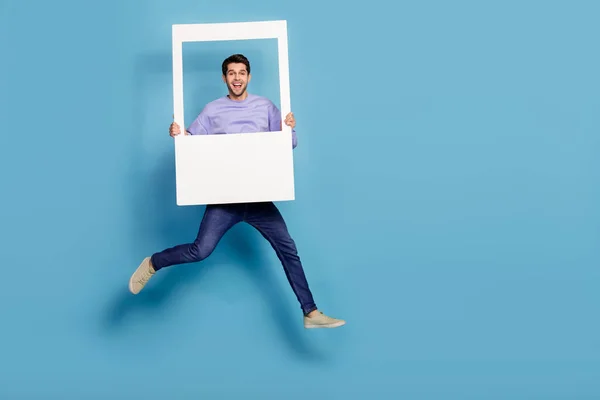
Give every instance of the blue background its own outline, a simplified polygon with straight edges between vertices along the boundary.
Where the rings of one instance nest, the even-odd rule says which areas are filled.
[[[240,1],[218,2],[183,0],[32,1],[0,0],[1,145],[0,262],[0,399],[331,399],[588,399],[600,397],[599,247],[600,233],[600,54],[599,1],[371,1],[352,4],[340,1]],[[175,267],[155,278],[137,298],[128,294],[126,281],[145,255],[194,238],[204,207],[176,207],[173,145],[167,129],[172,119],[171,24],[288,19],[291,100],[300,141],[295,153],[297,201],[279,204],[297,243],[318,305],[327,313],[349,321],[342,329],[304,331],[298,306],[275,255],[258,233],[242,224],[233,229],[206,263]],[[225,93],[220,80],[220,61],[234,49],[231,43],[206,47],[185,46],[186,118],[191,118],[208,99]],[[277,96],[276,47],[268,42],[240,46],[255,62],[252,92]]]

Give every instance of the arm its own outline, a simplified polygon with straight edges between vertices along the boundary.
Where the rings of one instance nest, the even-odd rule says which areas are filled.
[[[209,134],[210,126],[210,122],[207,116],[206,107],[190,125],[186,130],[185,134],[196,135]]]
[[[282,122],[281,113],[279,109],[271,102],[269,109],[269,127],[270,131],[282,131]],[[292,127],[292,149],[296,148],[297,144],[297,136],[295,131]]]

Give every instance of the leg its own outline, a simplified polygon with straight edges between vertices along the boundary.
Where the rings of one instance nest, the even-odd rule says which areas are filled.
[[[220,240],[227,231],[237,223],[241,221],[242,214],[240,213],[235,205],[208,205],[198,231],[196,239],[191,243],[178,245],[164,250],[144,259],[141,264],[131,277],[129,285],[131,293],[138,294],[143,288],[149,279],[160,269],[174,265],[201,261],[207,258],[214,250]]]
[[[201,261],[205,259],[212,253],[223,236],[227,231],[237,223],[241,221],[242,216],[233,205],[219,206],[208,205],[206,209],[204,216],[200,225],[196,239],[191,243],[178,245],[159,252],[152,255],[151,260],[152,265],[155,271],[174,265]]]
[[[327,317],[319,312],[315,303],[300,260],[295,243],[291,237],[285,222],[275,204],[268,202],[248,205],[245,221],[257,229],[272,246],[281,262],[289,283],[297,298],[305,317],[305,327],[334,327],[344,325],[344,321]]]

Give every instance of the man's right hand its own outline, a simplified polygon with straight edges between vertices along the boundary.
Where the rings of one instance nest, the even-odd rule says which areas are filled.
[[[177,123],[173,122],[170,126],[169,133],[171,137],[174,137],[182,133],[181,132],[179,125]]]

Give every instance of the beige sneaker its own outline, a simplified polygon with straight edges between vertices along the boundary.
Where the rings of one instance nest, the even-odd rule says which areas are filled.
[[[304,316],[304,326],[306,329],[317,328],[334,328],[339,327],[345,324],[344,320],[332,318],[325,315],[320,311],[310,316]]]
[[[156,273],[150,262],[150,257],[146,257],[130,278],[129,283],[129,289],[131,293],[136,294],[140,292],[146,284],[151,277]]]

